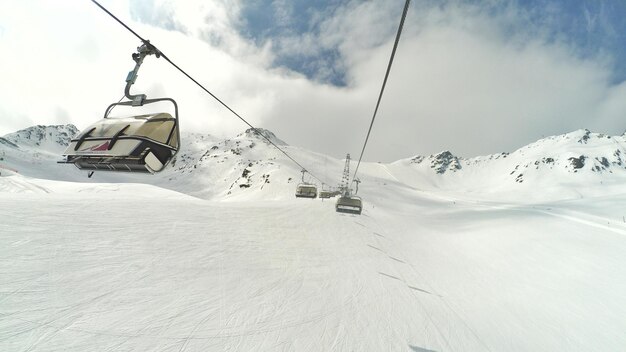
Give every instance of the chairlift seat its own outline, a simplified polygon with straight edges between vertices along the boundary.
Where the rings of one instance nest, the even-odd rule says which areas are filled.
[[[335,197],[341,194],[341,192],[339,191],[334,191],[328,190],[324,191],[324,190],[319,192],[319,197],[322,198],[330,198]]]
[[[309,184],[299,184],[296,189],[296,193],[295,194],[296,198],[316,198],[317,196],[317,188],[315,185]]]
[[[319,197],[324,199],[331,198],[333,196],[333,192],[331,191],[320,191],[319,193]]]
[[[348,196],[344,195],[339,198],[336,203],[336,211],[338,212],[356,214],[361,214],[362,210],[362,201],[360,197],[354,196]]]
[[[119,171],[155,173],[163,170],[177,152],[179,148],[179,140],[178,121],[168,113],[155,113],[121,118],[105,118],[93,124],[72,140],[70,144],[64,153],[65,159],[64,163],[72,163],[80,169],[106,171]]]

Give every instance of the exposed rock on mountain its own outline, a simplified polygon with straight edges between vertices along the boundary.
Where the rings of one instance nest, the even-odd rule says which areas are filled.
[[[0,137],[0,166],[17,170],[22,174],[35,177],[86,182],[126,182],[149,183],[209,199],[220,199],[256,196],[260,199],[272,199],[292,196],[293,180],[300,180],[300,169],[253,130],[249,129],[232,139],[223,139],[196,133],[182,133],[181,149],[166,170],[156,175],[138,175],[97,172],[94,178],[87,180],[86,175],[70,165],[60,165],[56,163],[72,136],[79,132],[74,125],[59,126],[35,126]],[[378,182],[382,185],[389,181],[376,181],[376,177],[390,177],[418,189],[433,189],[469,192],[528,192],[543,193],[559,187],[579,188],[594,184],[623,184],[626,177],[626,136],[609,136],[584,130],[578,130],[567,134],[545,138],[511,152],[468,158],[462,158],[447,150],[427,157],[417,156],[388,164],[364,163],[362,181],[367,182]],[[288,145],[269,130],[259,129],[261,133],[316,172],[322,171],[327,185],[338,183],[343,167],[343,161]],[[377,174],[382,166],[386,173],[382,176]],[[367,175],[370,171],[374,172],[369,180]]]

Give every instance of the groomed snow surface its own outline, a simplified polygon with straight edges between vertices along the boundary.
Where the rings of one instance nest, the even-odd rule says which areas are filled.
[[[22,131],[0,140],[0,336],[0,351],[543,351],[626,351],[626,175],[624,137],[591,136],[584,130],[534,143],[513,153],[461,160],[448,153],[385,164],[363,163],[360,174],[364,208],[362,216],[335,213],[333,200],[297,199],[293,196],[300,174],[286,159],[252,135],[227,140],[189,135],[175,165],[158,175],[116,175],[98,172],[90,179],[72,166],[55,164],[68,137],[56,139],[55,129],[38,126],[42,133]],[[344,162],[287,145],[284,149],[328,179],[338,181]]]
[[[149,185],[129,184],[85,184],[34,179],[5,173],[0,179],[0,283],[0,351],[618,351],[626,349],[626,226],[616,212],[626,200],[624,195],[530,205],[465,200],[417,190],[391,182],[363,187],[362,194],[367,196],[363,216],[336,214],[333,201],[290,199],[279,201],[211,202]]]

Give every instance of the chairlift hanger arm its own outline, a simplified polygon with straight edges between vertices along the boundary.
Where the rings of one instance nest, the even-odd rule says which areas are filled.
[[[255,131],[259,135],[283,154],[295,164],[302,168],[304,168],[301,164],[284,150],[277,145],[269,138],[263,134],[256,128],[224,102],[195,79],[175,63],[164,53],[160,51],[137,33],[131,28],[109,11],[96,0],[90,0],[98,7],[136,37],[141,40],[143,44],[150,48],[153,48],[158,53],[157,57],[161,56],[182,74],[194,83],[228,110],[235,116]],[[133,101],[141,98],[133,98],[133,95],[128,94],[126,96]],[[321,180],[309,171],[310,176],[321,182]],[[128,90],[132,84],[127,82]]]
[[[145,57],[150,55],[154,55],[158,58],[161,57],[161,53],[154,45],[150,44],[149,40],[145,40],[142,45],[137,48],[137,52],[132,54],[132,57],[135,62],[135,66],[133,70],[128,73],[126,80],[125,92],[125,96],[131,101],[133,106],[142,106],[147,97],[145,94],[138,94],[134,95],[130,93],[130,88],[135,82],[138,76],[138,72],[141,65]]]
[[[305,183],[304,176],[306,172],[307,174],[307,170],[306,169],[302,169],[301,171],[302,175],[301,182],[304,183]]]
[[[356,185],[356,189],[354,195],[358,194],[359,186],[359,184],[362,182],[357,178],[356,177],[353,181]]]

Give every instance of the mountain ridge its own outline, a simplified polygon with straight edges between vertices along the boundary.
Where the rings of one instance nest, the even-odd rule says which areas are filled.
[[[300,169],[251,129],[227,139],[196,133],[182,133],[182,148],[165,171],[155,175],[134,175],[97,172],[93,179],[86,179],[85,174],[68,165],[56,165],[69,141],[78,131],[74,125],[41,126],[37,125],[6,135],[0,141],[0,165],[17,170],[26,176],[83,182],[124,182],[149,183],[207,199],[240,199],[252,196],[261,199],[280,199],[293,196],[293,188],[301,179]],[[490,194],[522,192],[541,193],[541,189],[547,190],[568,187],[568,195],[580,193],[577,189],[596,184],[621,184],[626,178],[626,136],[610,136],[585,130],[578,130],[565,134],[546,137],[510,152],[466,158],[460,157],[447,150],[428,156],[416,156],[389,163],[363,163],[363,180],[384,185],[390,177],[413,188],[461,192],[479,192]],[[332,186],[339,183],[344,161],[287,144],[268,129],[258,130],[321,177],[321,181],[315,180],[309,175],[305,175],[306,182],[324,183]],[[381,165],[387,170],[382,174],[376,166]]]

